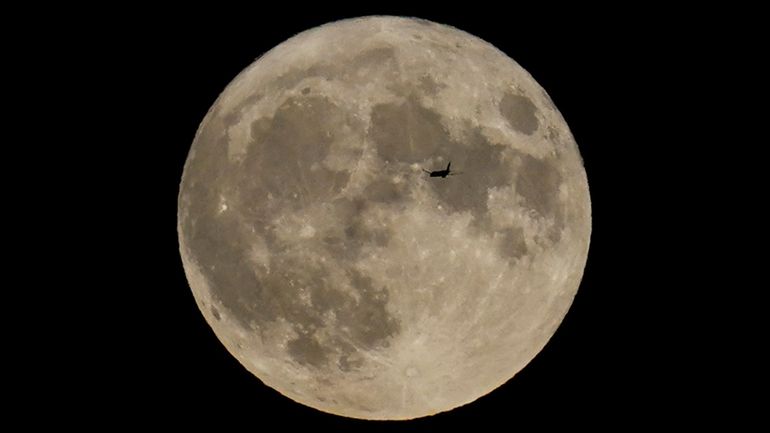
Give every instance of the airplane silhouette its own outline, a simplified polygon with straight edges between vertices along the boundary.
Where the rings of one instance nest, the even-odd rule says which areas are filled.
[[[430,177],[440,177],[445,178],[450,175],[460,174],[457,172],[451,172],[450,168],[451,164],[451,160],[447,166],[445,170],[430,171],[423,169],[426,173],[428,173]]]

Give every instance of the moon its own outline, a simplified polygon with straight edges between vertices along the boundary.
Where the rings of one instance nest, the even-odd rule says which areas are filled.
[[[292,400],[322,411],[352,418],[391,420],[423,417],[465,405],[496,389],[525,367],[552,337],[575,297],[587,258],[591,227],[589,190],[581,156],[567,124],[547,94],[523,68],[490,44],[458,29],[419,19],[392,17],[365,17],[326,24],[292,37],[252,63],[228,85],[201,122],[186,162],[178,196],[178,234],[184,271],[201,312],[227,350],[258,379]],[[444,170],[451,160],[451,175],[431,178],[424,171]]]

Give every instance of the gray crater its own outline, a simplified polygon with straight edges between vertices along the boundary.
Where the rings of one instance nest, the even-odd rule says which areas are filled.
[[[524,205],[536,211],[543,216],[553,216],[560,210],[558,194],[561,181],[561,176],[555,165],[555,161],[546,161],[522,154],[522,163],[518,171],[516,178],[516,189],[518,193],[523,199]]]
[[[440,120],[440,115],[422,106],[416,98],[411,97],[399,104],[379,104],[372,108],[369,134],[371,138],[378,146],[378,152],[383,160],[387,162],[402,162],[406,163],[421,162],[436,155],[446,144],[447,134]]]
[[[524,237],[523,229],[519,227],[505,229],[499,232],[498,250],[502,256],[511,259],[517,259],[525,255],[527,251],[527,246]]]
[[[334,132],[345,120],[345,114],[336,106],[323,97],[317,96],[289,98],[278,110],[271,120],[260,119],[252,123],[252,148],[248,153],[242,169],[256,180],[251,183],[252,188],[259,188],[269,191],[278,198],[286,200],[321,201],[338,192],[346,185],[350,175],[349,171],[332,171],[319,163],[328,155],[331,144],[335,139]],[[255,191],[243,187],[243,197],[253,199]]]
[[[421,105],[416,98],[411,97],[399,104],[381,104],[374,107],[371,114],[372,124],[368,133],[376,144],[380,157],[388,163],[403,164],[435,162],[437,156],[444,157],[439,160],[443,164],[451,158],[454,169],[463,171],[464,179],[431,180],[430,184],[439,200],[443,202],[451,212],[470,211],[476,218],[474,223],[480,223],[487,213],[487,189],[509,184],[512,178],[509,165],[503,161],[502,147],[491,144],[478,129],[471,129],[467,137],[461,142],[455,141],[444,127],[439,114]],[[367,197],[374,201],[391,202],[401,200],[405,193],[401,188],[376,179],[366,190]],[[426,168],[430,170],[444,169],[444,165]]]
[[[429,179],[429,183],[439,200],[445,204],[450,212],[458,212],[469,211],[474,216],[473,225],[483,224],[488,213],[487,200],[487,192],[491,188],[509,185],[513,175],[509,164],[503,160],[503,148],[490,143],[478,129],[471,129],[465,139],[461,142],[454,141],[447,135],[442,154],[447,154],[447,159],[451,157],[452,169],[462,173],[458,176],[441,180]]]
[[[297,362],[304,365],[310,365],[315,367],[319,367],[325,364],[328,359],[328,350],[322,346],[314,336],[304,333],[287,343],[287,350],[289,355]]]
[[[387,227],[370,227],[365,222],[365,212],[377,203],[373,200],[367,201],[362,197],[354,199],[342,198],[333,201],[334,209],[334,216],[338,224],[321,234],[321,244],[328,254],[341,261],[353,260],[359,258],[366,245],[383,247],[387,245],[392,236],[392,229]],[[383,201],[383,197],[379,198]]]
[[[375,179],[364,189],[363,196],[368,200],[380,203],[394,203],[403,202],[407,197],[408,191],[404,185],[405,184],[396,184],[389,178],[384,176]]]
[[[500,102],[499,107],[501,113],[508,123],[512,127],[516,130],[525,134],[530,135],[538,129],[539,123],[535,113],[537,109],[530,99],[524,96],[510,93],[506,93]]]

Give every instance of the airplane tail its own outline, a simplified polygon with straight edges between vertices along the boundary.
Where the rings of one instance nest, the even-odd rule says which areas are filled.
[[[451,162],[450,160],[447,166],[446,171],[449,171],[450,170]]]

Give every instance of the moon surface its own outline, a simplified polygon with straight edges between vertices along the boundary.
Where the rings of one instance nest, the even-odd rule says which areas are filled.
[[[198,306],[225,348],[261,381],[295,401],[329,413],[363,419],[408,419],[435,414],[472,402],[511,379],[544,347],[568,311],[579,285],[587,257],[591,226],[587,179],[578,149],[566,123],[546,93],[524,69],[490,44],[458,29],[414,18],[367,17],[336,22],[303,32],[279,45],[254,62],[228,85],[201,123],[185,165],[178,201],[178,230],[182,262]],[[430,178],[423,170],[443,170],[450,161],[457,175]]]

